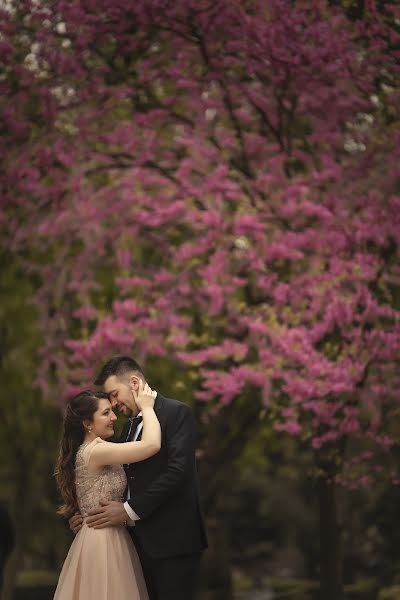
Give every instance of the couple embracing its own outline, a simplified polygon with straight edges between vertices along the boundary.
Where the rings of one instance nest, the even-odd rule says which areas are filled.
[[[64,502],[60,512],[69,519],[70,526],[76,535],[62,568],[54,600],[192,600],[195,596],[196,581],[202,552],[207,546],[206,533],[199,502],[195,460],[195,423],[191,409],[185,404],[162,396],[150,388],[138,363],[130,357],[118,356],[108,360],[94,382],[103,387],[103,392],[83,391],[68,402],[64,419],[60,453],[56,470],[56,477]],[[114,408],[129,418],[117,443],[106,441],[114,435]]]

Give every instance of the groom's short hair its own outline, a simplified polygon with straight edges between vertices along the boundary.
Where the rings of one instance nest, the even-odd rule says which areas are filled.
[[[121,377],[130,372],[136,372],[142,375],[144,374],[139,364],[133,358],[126,356],[115,356],[110,359],[104,364],[94,382],[95,385],[102,386],[109,377],[115,375]]]

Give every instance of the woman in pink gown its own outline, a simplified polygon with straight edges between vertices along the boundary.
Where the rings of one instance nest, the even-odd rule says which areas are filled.
[[[160,426],[153,409],[155,393],[146,384],[139,392],[135,399],[143,415],[143,432],[141,441],[116,444],[104,441],[113,435],[113,425],[116,419],[106,394],[88,391],[80,393],[69,402],[66,411],[59,458],[55,475],[64,501],[59,513],[69,517],[77,511],[81,512],[84,521],[71,546],[62,569],[53,600],[149,600],[140,563],[135,548],[124,526],[99,529],[89,528],[85,522],[85,517],[90,510],[99,506],[101,500],[122,500],[126,486],[126,477],[122,464],[136,462],[148,458],[159,451],[161,442]]]

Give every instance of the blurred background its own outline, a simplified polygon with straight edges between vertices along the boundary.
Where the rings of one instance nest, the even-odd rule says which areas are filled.
[[[400,131],[399,106],[400,10],[397,3],[371,0],[232,0],[135,0],[4,0],[0,3],[1,99],[0,183],[1,187],[0,370],[1,381],[0,470],[0,556],[2,600],[52,599],[59,572],[73,536],[56,511],[60,501],[53,474],[65,401],[78,390],[89,387],[99,366],[113,354],[130,354],[142,364],[150,386],[193,407],[198,421],[198,469],[210,544],[203,560],[198,600],[394,600],[400,598],[399,464],[400,254]]]

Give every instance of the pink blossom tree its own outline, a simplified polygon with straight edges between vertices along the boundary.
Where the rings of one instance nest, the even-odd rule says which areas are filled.
[[[198,383],[196,398],[210,408],[208,418],[218,440],[228,415],[234,421],[246,398],[248,425],[226,437],[214,453],[239,452],[260,417],[271,418],[275,427],[306,442],[315,452],[321,515],[321,584],[326,600],[342,598],[340,539],[336,503],[336,484],[370,481],[349,467],[374,448],[390,468],[391,425],[398,404],[399,308],[399,237],[400,233],[398,95],[395,85],[398,33],[395,8],[379,13],[371,1],[361,19],[349,22],[340,7],[333,8],[324,2],[253,2],[101,2],[86,2],[56,2],[51,7],[25,2],[18,21],[15,13],[6,14],[9,68],[6,91],[13,100],[7,117],[13,141],[21,135],[21,143],[4,147],[6,190],[3,221],[14,228],[12,248],[32,248],[30,266],[42,279],[39,301],[46,338],[39,384],[45,389],[49,382],[49,366],[68,384],[68,392],[91,380],[94,366],[112,351],[132,353],[140,359],[171,356],[191,372]],[[31,66],[22,66],[14,52],[21,45],[21,18],[31,37]],[[18,71],[29,79],[21,91],[12,87]],[[46,125],[26,133],[40,112]]]

